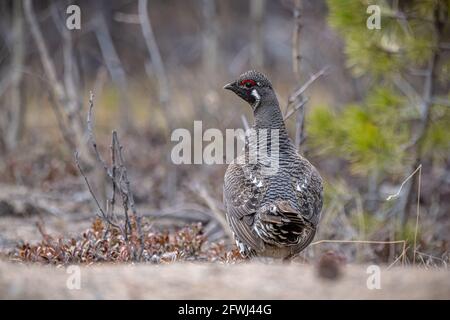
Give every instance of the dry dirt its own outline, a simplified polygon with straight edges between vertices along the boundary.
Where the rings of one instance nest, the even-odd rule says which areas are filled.
[[[0,298],[5,299],[143,299],[358,299],[450,299],[450,272],[445,270],[428,270],[397,267],[389,270],[381,268],[381,289],[368,290],[366,283],[367,279],[366,266],[348,265],[342,268],[342,276],[336,280],[329,280],[318,277],[313,266],[294,263],[289,265],[249,263],[235,265],[178,263],[169,265],[98,265],[81,267],[81,288],[77,290],[69,290],[66,285],[69,275],[66,269],[52,266],[23,265],[0,261]]]

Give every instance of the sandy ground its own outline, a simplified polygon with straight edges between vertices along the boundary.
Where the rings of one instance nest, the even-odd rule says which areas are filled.
[[[347,265],[343,267],[341,277],[336,280],[319,279],[315,267],[296,263],[288,265],[249,263],[236,265],[204,264],[140,265],[107,265],[85,266],[80,268],[80,289],[68,289],[67,282],[75,284],[67,269],[50,266],[22,265],[2,261],[0,265],[0,298],[5,299],[143,299],[450,299],[450,271],[428,270],[396,267],[390,270],[381,267],[380,282],[381,288],[369,290],[366,283],[368,276],[366,266]]]

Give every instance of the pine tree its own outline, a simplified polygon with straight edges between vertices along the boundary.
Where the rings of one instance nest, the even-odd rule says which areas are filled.
[[[353,174],[373,178],[377,187],[381,182],[391,179],[398,181],[413,171],[419,164],[426,163],[435,166],[443,166],[448,158],[450,143],[450,0],[379,1],[359,0],[329,0],[329,22],[343,37],[348,67],[363,86],[364,96],[362,100],[346,106],[319,106],[313,109],[308,120],[309,143],[324,156],[334,155],[347,160]],[[410,202],[415,201],[413,183],[409,183],[403,192],[396,209],[403,224],[407,222]],[[381,29],[367,29],[366,22],[369,16],[367,9],[369,5],[376,5],[380,7]]]

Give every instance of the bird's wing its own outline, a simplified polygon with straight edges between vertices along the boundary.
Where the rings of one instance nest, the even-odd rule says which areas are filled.
[[[318,224],[323,203],[323,186],[322,179],[316,168],[305,159],[300,157],[300,164],[296,164],[297,170],[294,170],[293,179],[293,187],[295,188],[296,200],[299,208],[301,208],[300,212],[304,218],[308,219],[315,227]]]
[[[231,228],[239,240],[252,249],[258,251],[262,250],[265,247],[263,242],[252,229],[255,214],[263,192],[262,188],[258,188],[253,176],[249,172],[245,172],[241,165],[235,163],[231,163],[226,172],[224,182],[224,203],[227,214],[227,218]]]

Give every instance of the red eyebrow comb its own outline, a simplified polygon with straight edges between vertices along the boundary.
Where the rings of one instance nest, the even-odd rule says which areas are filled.
[[[248,82],[251,86],[255,86],[256,84],[257,83],[253,80],[249,79],[244,79],[246,80],[242,80],[240,83],[240,85],[246,85]]]

